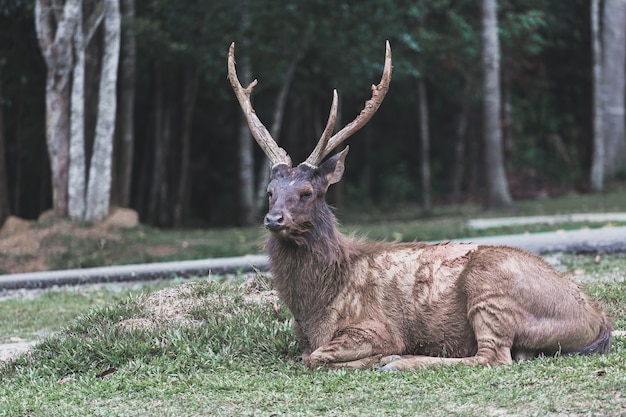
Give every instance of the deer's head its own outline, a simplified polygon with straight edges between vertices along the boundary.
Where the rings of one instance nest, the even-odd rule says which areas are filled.
[[[268,187],[269,201],[269,210],[264,220],[265,227],[276,236],[287,239],[296,239],[304,235],[327,220],[328,207],[325,202],[325,196],[329,186],[339,181],[343,175],[345,158],[348,151],[348,147],[324,161],[327,156],[345,140],[365,125],[373,116],[382,102],[388,90],[392,72],[391,49],[387,41],[385,63],[382,77],[379,85],[372,85],[372,96],[366,103],[359,115],[342,129],[333,135],[337,114],[337,91],[334,90],[330,113],[326,127],[314,150],[305,161],[293,168],[290,157],[284,149],[280,148],[256,114],[251,103],[250,96],[257,80],[253,81],[247,88],[243,88],[237,77],[234,54],[234,42],[230,47],[228,57],[228,77],[248,122],[251,132],[271,163],[271,175]]]

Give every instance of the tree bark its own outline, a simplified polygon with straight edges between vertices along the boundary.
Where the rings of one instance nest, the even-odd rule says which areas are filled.
[[[463,99],[456,129],[456,138],[454,150],[454,166],[452,188],[452,201],[456,204],[461,204],[461,194],[463,181],[463,177],[465,169],[465,155],[467,131],[469,112],[469,105],[466,99]]]
[[[174,210],[174,227],[181,227],[182,225],[188,199],[189,189],[188,180],[189,176],[191,133],[192,118],[197,95],[199,72],[196,68],[192,68],[188,66],[184,69],[183,88],[182,122],[181,143],[181,159],[180,174],[178,184],[178,192],[176,204]]]
[[[5,144],[4,115],[3,104],[4,100],[2,86],[2,77],[1,66],[0,68],[0,226],[4,223],[5,219],[10,215],[9,196],[8,183],[7,179],[6,158],[5,154],[6,150]]]
[[[431,192],[431,175],[430,152],[430,142],[429,117],[427,94],[427,90],[424,78],[420,76],[417,81],[418,83],[418,106],[419,112],[420,134],[421,164],[420,168],[421,172],[421,203],[423,211],[429,211],[432,209]]]
[[[120,72],[119,132],[120,141],[118,179],[119,204],[124,207],[129,207],[133,174],[134,142],[134,113],[136,58],[136,41],[134,25],[135,9],[135,0],[121,0],[121,6],[123,23],[122,32]]]
[[[163,130],[164,106],[163,71],[161,62],[154,63],[154,130],[153,151],[154,149],[150,193],[148,197],[148,217],[151,224],[156,224],[159,199],[159,189],[163,176],[164,149],[163,148]]]
[[[241,112],[238,127],[238,172],[239,208],[238,223],[242,226],[249,226],[255,224],[254,171],[253,139],[245,117]],[[240,31],[243,37],[244,49],[249,42],[246,37],[246,33],[251,23],[251,18],[249,10],[249,0],[243,0],[240,18]],[[252,80],[250,60],[245,57],[240,60],[240,69],[242,83],[247,86]]]
[[[73,37],[74,55],[75,59],[72,76],[70,126],[69,164],[68,175],[68,213],[71,219],[82,220],[85,214],[86,167],[85,156],[85,52],[86,44],[83,33],[83,19],[82,7],[78,7],[77,24]]]
[[[602,50],[600,36],[600,26],[599,22],[600,8],[599,9],[600,0],[591,0],[591,7],[592,48],[593,62],[593,123],[593,143],[590,180],[591,191],[598,192],[604,190],[605,164],[605,145],[603,135],[603,111],[602,66]]]
[[[603,107],[603,133],[605,144],[605,177],[612,177],[622,169],[626,169],[625,100],[626,40],[626,0],[604,0],[604,10],[602,24],[602,51]]]
[[[241,112],[239,122],[238,145],[239,189],[239,226],[249,226],[255,224],[254,195],[254,170],[253,147],[253,140],[245,115]],[[244,59],[240,67],[241,75],[244,85],[248,85],[251,79],[251,72],[247,64]]]
[[[485,162],[487,190],[487,197],[486,206],[488,210],[507,208],[512,208],[513,202],[509,190],[504,165],[503,149],[500,114],[501,109],[500,75],[500,49],[498,35],[497,0],[482,0],[482,34],[483,46],[482,51],[483,71],[483,104],[485,155]]]
[[[77,18],[81,4],[81,0],[66,0],[62,12],[56,11],[53,2],[49,0],[37,0],[35,4],[35,22],[38,41],[47,67],[46,86],[46,139],[51,168],[53,199],[53,210],[58,217],[68,217],[68,181],[70,128],[69,121],[70,82],[73,63],[72,48],[72,39],[77,22]]]
[[[290,61],[290,63],[285,74],[280,90],[277,96],[274,109],[273,120],[270,132],[273,139],[278,143],[280,138],[288,94],[294,73],[301,58],[302,54],[300,54]],[[257,185],[256,199],[254,207],[255,214],[259,212],[265,203],[267,194],[267,185],[269,181],[270,173],[270,162],[268,158],[264,157],[259,170]]]
[[[116,91],[120,44],[120,19],[119,0],[105,0],[104,27],[104,46],[98,104],[98,117],[96,127],[96,133],[89,173],[85,217],[86,221],[98,221],[107,216],[109,211],[112,173],[111,165],[117,100]]]

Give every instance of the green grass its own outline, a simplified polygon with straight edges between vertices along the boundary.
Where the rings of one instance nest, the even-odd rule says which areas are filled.
[[[53,288],[42,291],[25,291],[26,297],[8,297],[0,300],[0,343],[8,343],[16,339],[29,340],[36,340],[59,330],[64,327],[79,315],[93,308],[104,307],[125,299],[130,295],[155,290],[172,285],[175,281],[168,280],[143,283],[134,283],[127,286],[90,285],[82,286]]]
[[[34,298],[0,299],[0,343],[17,339],[42,341],[32,353],[0,366],[0,416],[133,416],[332,415],[351,416],[372,415],[391,416],[440,415],[444,416],[509,415],[622,415],[626,409],[626,340],[614,339],[610,354],[601,356],[543,358],[499,368],[444,367],[400,373],[381,373],[374,371],[309,371],[299,360],[300,349],[288,324],[289,314],[283,306],[276,312],[274,299],[260,298],[252,289],[202,280],[188,285],[183,281],[155,283],[142,287],[115,291],[105,287],[46,290]],[[51,248],[54,269],[227,256],[259,253],[263,233],[258,227],[216,230],[161,230],[143,226],[123,231],[115,239],[55,237],[41,243]],[[468,218],[499,215],[529,215],[619,211],[626,207],[626,189],[622,186],[600,196],[570,195],[555,199],[518,202],[516,212],[483,214],[479,206],[440,207],[425,215],[415,208],[340,214],[344,231],[387,240],[434,240],[568,228],[604,226],[584,224],[524,226],[475,232],[465,226]],[[620,254],[598,255],[561,255],[561,267],[580,279],[586,292],[603,302],[617,329],[626,330],[626,257]],[[164,288],[180,288],[184,295],[170,308],[173,298],[162,296],[161,310],[151,294]],[[259,288],[266,288],[264,281],[256,279]]]
[[[289,314],[283,306],[277,311],[274,298],[257,293],[252,287],[200,281],[151,294],[135,295],[91,310],[81,315],[67,327],[45,339],[32,353],[0,367],[0,416],[73,416],[78,415],[111,416],[151,415],[160,416],[305,415],[380,416],[449,415],[461,416],[490,415],[619,415],[626,407],[626,398],[622,397],[626,389],[626,340],[615,338],[610,354],[600,356],[543,358],[498,368],[443,367],[400,373],[382,373],[374,371],[310,371],[299,360],[300,349],[289,326]],[[585,283],[585,290],[603,301],[618,326],[626,327],[626,282]],[[265,282],[257,282],[264,289]]]

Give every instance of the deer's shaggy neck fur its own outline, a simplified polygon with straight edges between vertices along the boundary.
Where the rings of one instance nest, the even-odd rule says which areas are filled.
[[[322,201],[318,206],[312,222],[315,226],[308,229],[296,238],[270,235],[266,243],[266,249],[270,258],[275,286],[281,298],[291,311],[296,319],[308,321],[332,301],[340,290],[345,285],[351,262],[357,255],[357,247],[360,243],[341,234],[338,229],[336,219],[328,205]]]

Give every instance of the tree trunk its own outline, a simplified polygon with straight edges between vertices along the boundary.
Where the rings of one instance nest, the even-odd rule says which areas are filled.
[[[456,204],[460,205],[465,163],[465,155],[468,119],[469,115],[469,105],[466,99],[463,99],[456,129],[456,140],[454,150],[454,167],[452,189],[452,201]]]
[[[504,165],[503,149],[500,114],[501,103],[500,82],[500,51],[498,35],[497,5],[496,0],[482,0],[482,38],[483,42],[482,55],[484,73],[483,78],[483,105],[485,153],[485,162],[487,190],[487,197],[486,206],[488,210],[507,208],[512,208],[513,202],[509,190]]]
[[[66,217],[68,213],[68,181],[70,128],[69,123],[70,80],[73,63],[72,48],[72,39],[77,22],[77,18],[81,4],[81,0],[66,0],[62,12],[56,12],[52,0],[37,0],[35,4],[35,19],[37,36],[42,54],[47,67],[46,88],[46,139],[51,168],[53,199],[53,210],[58,217]]]
[[[83,220],[85,212],[86,167],[85,158],[85,43],[83,31],[82,7],[78,7],[77,24],[73,37],[74,53],[75,63],[74,61],[71,95],[70,134],[69,157],[68,190],[68,213],[71,219]]]
[[[245,115],[241,112],[239,122],[238,145],[239,191],[239,226],[249,226],[255,224],[254,195],[254,171],[253,148],[253,140]],[[250,74],[249,67],[244,64],[240,65],[242,78],[244,85],[248,85],[250,78]]]
[[[163,83],[163,76],[162,63],[156,62],[154,70],[154,121],[154,143],[153,147],[154,151],[153,158],[152,175],[150,191],[148,198],[148,216],[150,223],[156,224],[159,199],[159,188],[163,179],[163,164],[164,160],[163,137],[164,98]]]
[[[15,118],[16,122],[14,137],[16,142],[15,148],[14,159],[15,163],[13,187],[13,213],[19,214],[21,211],[21,201],[23,177],[22,165],[23,151],[22,145],[24,141],[22,134],[22,124],[24,109],[24,98],[25,94],[23,85],[20,85],[18,98],[16,108],[17,109]]]
[[[6,150],[5,144],[4,117],[3,104],[4,102],[2,86],[2,77],[1,66],[0,68],[0,226],[4,223],[5,219],[10,215],[9,198],[6,164],[5,154]]]
[[[503,77],[502,100],[503,104],[502,109],[502,134],[503,142],[504,162],[505,172],[509,173],[513,172],[513,155],[514,149],[512,105],[511,104],[511,88],[510,75],[508,69],[503,70],[504,75]]]
[[[239,208],[238,223],[242,226],[249,226],[255,224],[254,173],[254,164],[253,139],[245,117],[241,112],[238,127],[238,172]],[[246,33],[251,23],[251,18],[249,10],[249,0],[243,0],[242,5],[240,19],[240,32],[244,38],[242,43],[245,49],[249,43],[246,37]],[[245,56],[240,61],[241,78],[243,85],[247,86],[252,80],[250,60]]]
[[[626,0],[609,0],[604,2],[604,10],[602,22],[602,52],[603,104],[604,108],[603,115],[603,133],[605,144],[605,177],[612,177],[622,169],[626,169],[625,102],[626,39]]]
[[[192,118],[197,95],[199,72],[196,68],[190,68],[189,66],[184,69],[183,92],[181,146],[181,161],[177,200],[174,211],[174,226],[178,228],[182,226],[189,194],[189,184],[190,148],[191,136]]]
[[[87,194],[85,221],[99,221],[108,215],[109,210],[112,172],[111,168],[117,99],[116,98],[116,90],[120,43],[120,19],[119,0],[105,0],[104,27],[104,46],[98,104],[98,117],[96,127],[96,133],[93,152],[90,165]]]
[[[279,144],[282,127],[282,123],[285,111],[288,93],[292,79],[298,64],[303,54],[301,52],[291,60],[286,72],[279,92],[277,96],[274,109],[273,120],[270,132],[273,139]],[[259,212],[263,206],[266,200],[267,191],[267,185],[269,181],[270,173],[270,162],[268,158],[264,157],[259,170],[257,185],[256,199],[254,207],[255,213]]]
[[[161,180],[158,185],[158,199],[157,208],[158,206],[157,224],[161,226],[166,226],[170,224],[171,215],[169,201],[169,169],[168,158],[171,146],[173,106],[170,100],[166,95],[166,99],[164,103],[164,118],[162,126],[163,131],[162,136],[162,157]]]
[[[431,196],[431,176],[430,153],[430,142],[429,117],[426,85],[423,77],[418,77],[418,102],[420,131],[421,164],[420,168],[421,172],[421,202],[423,211],[430,211],[432,207]]]
[[[117,173],[117,179],[119,198],[118,204],[124,207],[129,207],[133,174],[134,142],[134,112],[135,90],[136,52],[136,41],[134,25],[135,9],[135,0],[121,0],[121,6],[123,23],[122,32],[120,72],[120,86],[119,119],[119,135],[121,139],[119,154],[120,155]]]
[[[591,190],[597,192],[602,191],[604,187],[605,149],[605,144],[603,136],[603,108],[602,79],[602,50],[600,38],[599,9],[600,0],[592,0],[591,5],[592,50],[593,60],[593,144],[590,179]]]

